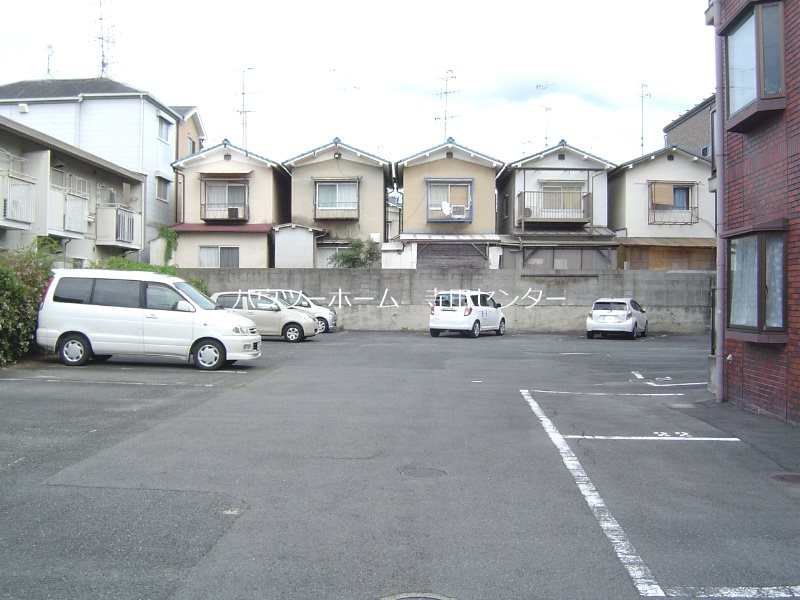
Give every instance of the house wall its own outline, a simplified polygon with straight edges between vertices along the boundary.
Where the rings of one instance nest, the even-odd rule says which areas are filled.
[[[194,141],[195,148],[194,153],[198,152],[202,149],[200,135],[195,119],[189,116],[189,119],[178,121],[176,125],[176,149],[175,158],[176,160],[192,154],[189,141],[190,140]]]
[[[786,218],[788,222],[786,249],[787,291],[787,342],[783,344],[767,344],[731,339],[732,331],[726,328],[722,355],[731,358],[723,362],[725,399],[749,410],[770,415],[800,425],[800,180],[797,175],[800,164],[800,100],[795,83],[800,77],[800,3],[787,1],[782,3],[784,11],[785,60],[786,108],[743,133],[723,132],[723,147],[725,159],[724,184],[725,211],[722,217],[725,230],[752,227],[760,223]],[[744,0],[714,0],[719,3],[723,21],[716,27],[725,26],[748,3]]]
[[[631,272],[585,273],[579,276],[533,275],[519,271],[455,269],[181,269],[181,276],[201,278],[207,282],[211,292],[271,287],[303,290],[317,302],[337,308],[341,328],[355,330],[428,331],[429,303],[438,289],[479,289],[493,292],[494,299],[503,305],[509,332],[559,332],[583,334],[587,312],[594,299],[605,296],[634,296],[646,308],[650,322],[649,331],[654,335],[666,333],[709,333],[711,310],[710,302],[714,276],[707,273],[672,273]]]
[[[31,102],[27,104],[28,112],[20,112],[18,103],[0,104],[0,115],[21,123],[29,127],[48,134],[79,148],[79,105],[75,102],[47,103],[37,103]]]
[[[469,162],[454,158],[437,160],[404,167],[403,184],[404,191],[402,216],[404,233],[424,233],[464,234],[495,233],[495,169]],[[473,179],[473,219],[471,223],[465,222],[427,223],[427,187],[426,180],[430,178],[437,179]]]
[[[199,160],[190,164],[182,169],[181,185],[185,188],[185,197],[180,200],[184,214],[184,223],[203,223],[201,216],[201,201],[204,197],[204,184],[201,178],[203,173],[233,174],[240,175],[249,174],[249,194],[248,199],[250,214],[249,223],[274,224],[276,220],[278,209],[275,205],[276,186],[273,169],[259,161],[242,159],[234,152],[232,160],[223,160],[224,150],[213,154],[206,160]]]
[[[631,169],[623,169],[618,176],[612,177],[609,227],[615,231],[626,230],[627,237],[690,237],[711,238],[716,237],[715,226],[715,197],[709,190],[708,181],[710,174],[710,165],[704,161],[693,161],[677,155],[673,161],[668,161],[665,154],[653,160],[637,164]],[[694,224],[649,224],[649,192],[648,181],[666,181],[697,182],[699,222]]]
[[[675,146],[696,155],[710,158],[711,134],[711,110],[714,106],[712,102],[711,106],[704,107],[694,114],[686,118],[669,130],[665,130],[665,146]]]
[[[343,155],[340,159],[333,159],[333,148],[320,156],[320,160],[293,168],[291,180],[291,221],[311,227],[319,227],[328,230],[327,239],[339,240],[354,239],[370,240],[372,234],[377,234],[380,242],[385,241],[384,209],[386,198],[386,187],[382,168],[347,159],[348,151],[342,151]],[[359,183],[359,211],[358,220],[315,219],[315,179],[357,179]]]
[[[199,277],[205,279],[211,270],[197,268],[199,260],[199,246],[230,246],[239,248],[239,263],[241,269],[266,269],[269,264],[269,239],[267,234],[215,233],[180,233],[178,239],[178,245],[173,256],[172,264],[196,269],[200,273]]]

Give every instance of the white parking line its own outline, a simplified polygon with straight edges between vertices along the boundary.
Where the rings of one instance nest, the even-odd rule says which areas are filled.
[[[644,379],[643,375],[640,373],[636,371],[632,371],[632,373],[635,377],[635,378],[640,380]]]
[[[708,442],[740,442],[740,438],[694,437],[688,436],[684,437],[672,436],[618,436],[590,435],[574,435],[562,435],[566,439],[603,440],[630,440],[653,441],[693,441],[697,442],[701,441]]]
[[[692,386],[704,386],[708,385],[708,382],[702,382],[680,383],[656,383],[652,381],[648,381],[644,384],[656,387],[669,387]]]
[[[530,392],[552,394],[586,396],[630,396],[653,397],[661,397],[684,396],[684,393],[617,393],[595,392],[571,392],[552,390],[532,390]]]
[[[607,538],[611,543],[618,558],[636,587],[640,596],[651,597],[664,597],[665,594],[619,524],[612,515],[578,460],[563,437],[532,396],[528,390],[520,390],[521,396],[526,400],[560,454],[563,462],[575,481],[580,491]]]
[[[800,586],[793,586],[741,587],[708,587],[694,588],[690,587],[680,588],[670,588],[665,590],[667,597],[713,598],[762,599],[795,599],[800,598]]]

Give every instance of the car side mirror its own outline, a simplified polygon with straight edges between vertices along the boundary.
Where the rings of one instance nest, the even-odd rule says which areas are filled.
[[[495,306],[497,308],[501,308],[502,304],[501,306],[501,303],[496,303]]]
[[[176,305],[175,310],[181,312],[193,312],[193,308],[189,302],[185,300],[179,300]]]

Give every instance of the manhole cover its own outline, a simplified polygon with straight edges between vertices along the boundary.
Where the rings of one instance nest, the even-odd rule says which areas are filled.
[[[800,485],[800,473],[780,473],[771,476],[772,479],[781,483],[784,483],[792,485]]]
[[[400,468],[400,473],[403,477],[419,479],[425,479],[442,477],[448,474],[444,471],[433,468],[421,467],[408,466]],[[413,596],[409,596],[408,598],[413,598]]]

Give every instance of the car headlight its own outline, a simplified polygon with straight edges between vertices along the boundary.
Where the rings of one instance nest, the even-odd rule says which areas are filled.
[[[234,335],[250,335],[250,332],[249,327],[237,325],[232,328],[232,331]]]

